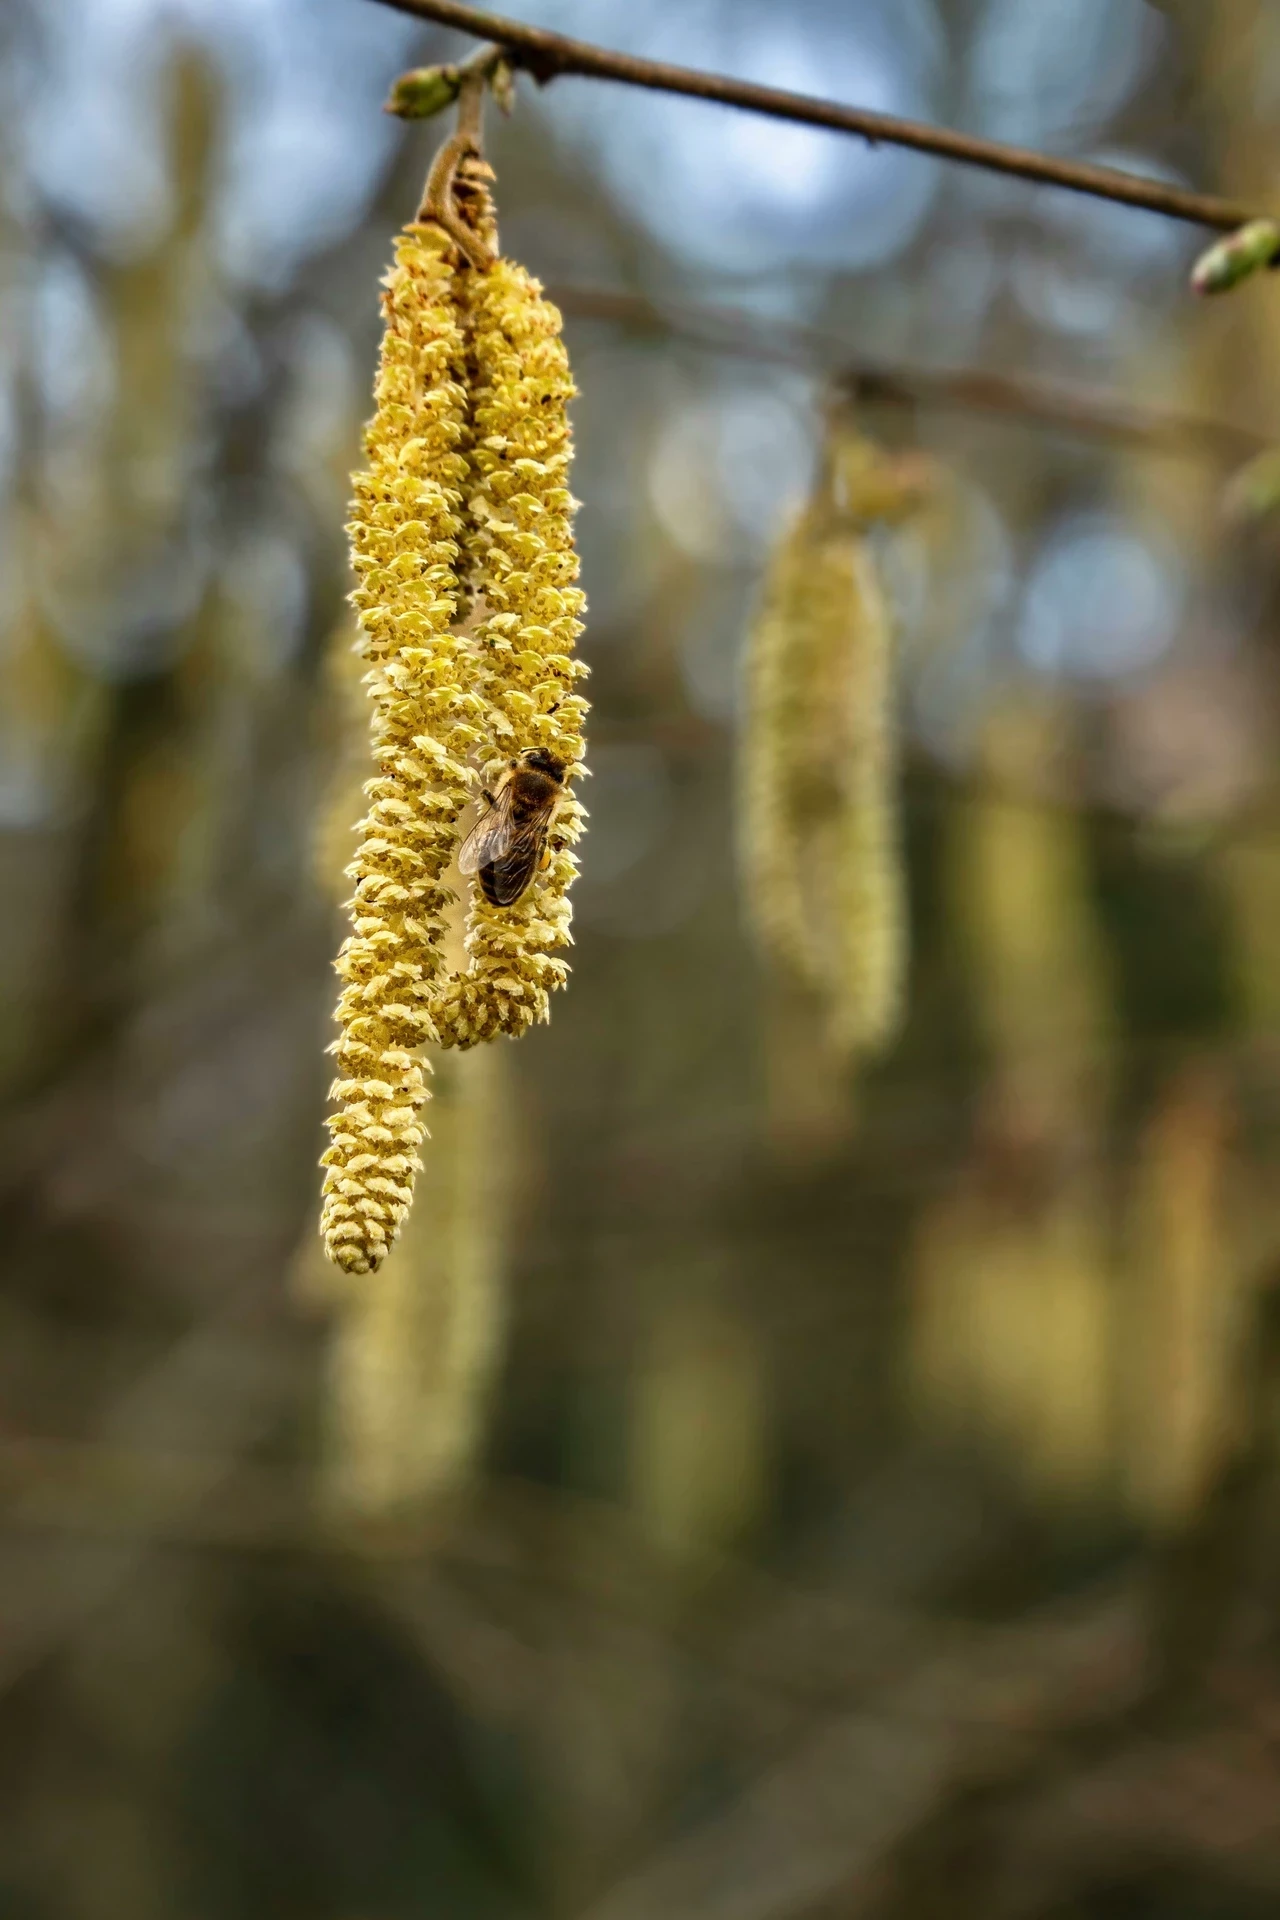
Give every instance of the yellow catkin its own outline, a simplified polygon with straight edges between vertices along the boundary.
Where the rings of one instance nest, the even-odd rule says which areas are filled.
[[[773,552],[747,651],[747,701],[740,766],[740,853],[747,908],[763,949],[813,987],[821,985],[821,971],[809,933],[803,860],[806,816],[831,809],[831,773],[817,763],[809,736],[812,674],[819,645],[833,630],[823,571],[814,564],[820,545],[820,524],[813,507],[806,507]],[[836,604],[834,630],[842,627],[842,606]]]
[[[1248,1320],[1237,1205],[1231,1179],[1232,1134],[1236,1121],[1231,1090],[1221,1071],[1208,1061],[1186,1066],[1161,1089],[1131,1170],[1125,1234],[1124,1336],[1118,1356],[1123,1418],[1124,1479],[1130,1507],[1153,1529],[1174,1530],[1186,1524],[1223,1468],[1238,1432],[1239,1410],[1233,1397]]]
[[[765,951],[821,995],[834,1043],[846,1053],[872,1052],[890,1040],[900,1020],[907,923],[899,839],[891,622],[866,535],[872,521],[899,517],[920,490],[916,469],[884,460],[861,441],[836,439],[827,452],[822,486],[785,535],[771,564],[748,651],[748,696],[741,765],[742,868],[749,912]]]
[[[676,1551],[732,1549],[751,1533],[767,1510],[770,1490],[770,1416],[767,1368],[761,1344],[746,1321],[711,1301],[671,1301],[656,1311],[646,1351],[642,1356],[631,1395],[627,1469],[631,1500],[642,1526],[661,1546]]]
[[[467,476],[465,348],[459,313],[456,256],[447,237],[431,225],[413,224],[401,235],[383,301],[386,323],[375,392],[376,410],[365,436],[368,469],[356,477],[350,536],[358,586],[355,594],[374,709],[373,777],[365,788],[370,804],[353,864],[352,931],[337,960],[345,985],[338,1005],[337,1067],[321,1226],[329,1256],[350,1273],[376,1269],[408,1211],[424,1129],[419,1114],[427,1096],[420,1048],[435,1037],[431,1008],[443,963],[444,915],[451,897],[444,883],[468,790],[467,756],[478,740],[484,702],[470,687],[466,640],[452,630],[460,606],[456,569]]]
[[[855,642],[850,651],[842,702],[832,716],[845,733],[837,761],[840,797],[832,870],[834,935],[830,1001],[832,1037],[843,1051],[874,1051],[891,1040],[900,1025],[907,958],[908,919],[900,835],[892,638],[888,609],[865,541],[850,544],[846,558],[852,575]]]
[[[572,442],[566,407],[574,392],[557,311],[522,267],[499,257],[490,268],[468,274],[468,342],[472,382],[473,476],[466,535],[475,608],[476,671],[487,698],[486,749],[491,762],[503,762],[531,747],[547,748],[567,763],[569,782],[583,770],[582,722],[588,705],[574,690],[586,669],[573,655],[584,603],[572,537],[573,500],[567,487]],[[566,980],[568,967],[557,951],[570,943],[569,887],[578,868],[573,851],[585,815],[567,785],[549,840],[550,863],[519,903],[491,908],[473,885],[464,972],[450,983],[436,1012],[441,1044],[465,1047],[505,1034],[516,1035],[548,1016],[549,994]]]
[[[974,1027],[1002,1086],[1053,1140],[1084,1142],[1103,1124],[1100,1112],[1112,1067],[1114,1023],[1106,949],[1094,899],[1087,828],[1080,815],[1063,806],[1035,802],[1035,785],[1059,767],[1059,780],[1079,780],[1063,710],[1056,701],[1014,697],[989,712],[979,747],[979,772],[987,788],[953,804],[944,819],[944,859],[954,946],[968,977]]]
[[[338,1302],[330,1354],[323,1483],[326,1500],[341,1515],[367,1516],[406,1510],[455,1488],[474,1468],[483,1439],[489,1396],[500,1357],[505,1317],[505,1245],[511,1159],[504,1133],[509,1114],[508,1059],[491,1049],[439,1058],[432,1109],[432,1137],[413,1212],[375,1284],[350,1286]]]
[[[1093,1504],[1111,1495],[1115,1476],[1111,1368],[1115,1329],[1106,1217],[1095,1182],[1086,1176],[1017,1204],[993,1188],[990,1165],[981,1164],[958,1191],[946,1194],[922,1214],[909,1264],[909,1306],[905,1341],[909,1394],[923,1423],[947,1440],[963,1435],[988,1447],[1045,1499],[1068,1507]]]

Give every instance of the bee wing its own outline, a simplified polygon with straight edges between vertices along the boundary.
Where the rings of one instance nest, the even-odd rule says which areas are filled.
[[[491,867],[490,886],[493,899],[500,906],[512,905],[524,893],[537,871],[545,843],[552,810],[548,808],[536,818],[516,826],[508,837],[502,854],[483,863]]]
[[[504,793],[499,793],[494,803],[481,817],[462,844],[457,857],[458,870],[464,874],[474,874],[482,867],[496,862],[508,852],[513,840],[520,830],[512,817],[509,803]]]

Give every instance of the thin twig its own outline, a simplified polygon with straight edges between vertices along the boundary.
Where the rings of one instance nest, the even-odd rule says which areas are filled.
[[[839,342],[814,330],[768,323],[736,309],[690,302],[656,302],[640,294],[567,285],[548,288],[549,297],[571,318],[609,322],[640,332],[671,336],[711,350],[821,373],[858,401],[907,408],[923,406],[943,411],[988,413],[1034,422],[1121,447],[1197,454],[1229,464],[1245,461],[1278,439],[1228,420],[1140,407],[1114,395],[994,373],[982,368],[929,369],[900,367],[863,359],[850,360]]]
[[[380,0],[395,10],[497,43],[513,66],[529,71],[541,84],[559,76],[575,75],[717,102],[776,118],[818,126],[878,143],[907,147],[945,159],[1140,208],[1169,217],[1225,231],[1233,230],[1258,216],[1259,209],[1088,162],[1058,158],[981,137],[721,75],[618,52],[450,0]]]
[[[459,94],[456,132],[440,146],[431,164],[417,216],[419,221],[435,221],[449,236],[472,266],[482,271],[493,263],[491,251],[460,215],[453,200],[459,166],[471,156],[483,157],[483,107],[489,72],[499,50],[485,48],[463,67]]]
[[[468,141],[472,152],[483,153],[483,109],[490,73],[501,52],[495,48],[483,48],[464,66],[458,101],[457,134]]]

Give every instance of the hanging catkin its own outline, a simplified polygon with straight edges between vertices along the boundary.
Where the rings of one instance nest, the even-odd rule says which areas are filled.
[[[587,669],[572,656],[585,597],[574,584],[579,568],[572,537],[573,500],[566,485],[572,450],[567,405],[575,392],[561,335],[561,317],[523,267],[501,258],[468,276],[468,341],[472,381],[472,484],[465,535],[477,621],[478,672],[487,697],[487,747],[493,762],[505,762],[534,747],[548,750],[566,767],[566,783],[582,771],[584,701],[573,689]],[[569,887],[578,867],[573,851],[585,813],[567,789],[549,838],[550,866],[514,906],[492,907],[474,883],[466,942],[468,967],[448,988],[437,1014],[441,1044],[466,1047],[503,1033],[515,1035],[548,1016],[549,992],[564,984],[569,968],[556,951],[570,943]]]
[[[301,1297],[325,1305],[331,1318],[321,1488],[338,1518],[406,1510],[454,1486],[472,1468],[484,1434],[486,1407],[501,1349],[505,1293],[505,1227],[509,1209],[512,1158],[507,1141],[509,1060],[493,1048],[433,1059],[430,1149],[416,1183],[412,1211],[372,1286],[337,1272],[311,1237],[300,1250],[294,1277]],[[349,889],[341,879],[352,849],[353,824],[364,810],[369,709],[348,619],[333,632],[325,662],[330,773],[313,848],[316,882],[338,905]],[[443,951],[455,960],[461,956],[460,904],[452,903]]]
[[[831,773],[817,764],[809,733],[814,672],[822,643],[843,627],[843,594],[828,605],[826,570],[815,564],[821,552],[821,511],[810,504],[787,531],[772,555],[747,651],[747,699],[740,768],[740,856],[747,906],[763,948],[807,983],[818,988],[822,978],[809,930],[803,865],[806,815],[830,810],[830,799],[809,791],[819,779],[830,783]]]
[[[818,993],[825,1005],[833,1042],[850,1054],[873,1051],[891,1039],[900,1018],[907,926],[898,827],[891,621],[866,536],[872,521],[899,517],[920,491],[919,469],[882,459],[865,441],[836,429],[827,445],[821,483],[774,553],[748,649],[747,708],[741,756],[741,861],[748,909],[764,950]]]
[[[430,1144],[412,1212],[375,1285],[348,1286],[336,1304],[329,1358],[323,1481],[327,1499],[343,1514],[369,1514],[409,1507],[450,1489],[470,1472],[483,1439],[488,1400],[501,1350],[505,1316],[505,1245],[511,1182],[509,1059],[492,1048],[437,1058]]]
[[[345,984],[338,1007],[337,1063],[322,1228],[329,1256],[350,1272],[376,1268],[408,1210],[424,1129],[419,1115],[427,1094],[419,1048],[434,1037],[431,1005],[442,963],[443,915],[450,897],[443,878],[454,850],[457,818],[467,798],[466,756],[478,737],[483,703],[469,687],[461,658],[467,644],[450,630],[458,612],[456,564],[466,477],[465,352],[458,310],[456,252],[438,227],[414,223],[402,233],[383,301],[386,323],[375,393],[376,411],[365,436],[368,469],[356,477],[350,534],[359,586],[352,597],[359,617],[374,709],[374,778],[366,785],[369,806],[353,865],[352,931],[336,962]]]
[[[343,988],[322,1226],[328,1255],[350,1273],[377,1268],[408,1211],[423,1138],[424,1044],[468,1046],[547,1018],[549,992],[568,976],[557,950],[569,942],[568,890],[583,813],[567,783],[582,770],[584,702],[573,691],[585,669],[571,657],[583,603],[572,542],[567,403],[573,392],[557,313],[523,269],[496,257],[496,224],[475,124],[440,150],[423,211],[401,236],[383,303],[386,322],[364,473],[357,476],[350,531],[358,610],[373,706],[374,778],[364,787],[370,803],[353,865],[352,933],[338,956]],[[492,909],[476,894],[469,921],[464,969],[450,976],[444,935],[460,816],[480,778],[539,746],[561,767],[565,790],[549,826],[547,868],[515,903]]]
[[[850,544],[849,561],[852,578],[853,640],[843,703],[833,716],[847,731],[839,759],[839,816],[833,827],[833,954],[831,988],[831,1029],[836,1045],[849,1052],[875,1051],[893,1039],[901,1020],[907,960],[908,922],[900,827],[891,619],[866,542]]]

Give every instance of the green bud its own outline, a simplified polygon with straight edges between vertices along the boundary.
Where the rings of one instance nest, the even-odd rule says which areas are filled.
[[[500,57],[495,63],[489,77],[490,88],[495,102],[504,115],[508,115],[512,112],[515,102],[515,76],[513,67],[506,58]]]
[[[1255,456],[1233,475],[1226,488],[1223,501],[1224,511],[1231,520],[1245,522],[1258,519],[1274,511],[1280,504],[1280,447],[1270,447]]]
[[[1191,286],[1199,294],[1214,294],[1228,291],[1259,268],[1275,266],[1280,255],[1280,226],[1270,219],[1258,219],[1248,223],[1211,247],[1197,260],[1191,275]]]
[[[446,109],[458,99],[462,78],[459,68],[453,65],[423,67],[405,72],[395,81],[383,109],[388,113],[406,119],[427,119]]]

